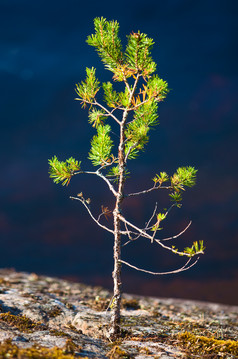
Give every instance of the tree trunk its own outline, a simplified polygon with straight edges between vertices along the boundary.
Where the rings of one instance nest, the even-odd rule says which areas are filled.
[[[119,211],[119,200],[117,200],[116,206],[114,212],[114,246],[113,250],[114,252],[114,269],[112,274],[114,286],[113,300],[112,305],[111,327],[110,330],[110,338],[115,341],[120,335],[120,316],[121,294],[121,265],[120,261],[121,255],[121,242],[120,225],[120,221],[118,217]]]
[[[111,327],[109,332],[111,340],[115,340],[120,337],[120,331],[121,333],[120,324],[120,311],[122,290],[121,289],[121,261],[120,263],[121,255],[121,223],[119,217],[120,212],[121,214],[121,207],[124,197],[125,168],[126,164],[125,153],[125,126],[128,114],[128,108],[129,108],[136,89],[139,78],[139,74],[138,73],[135,82],[133,88],[130,94],[129,103],[127,109],[123,112],[123,116],[122,120],[120,124],[120,141],[118,149],[119,180],[117,196],[115,208],[113,212],[114,218],[114,269],[112,274],[114,286],[113,300],[112,307]]]
[[[125,138],[124,131],[125,123],[127,115],[127,111],[124,112],[123,120],[120,126],[120,143],[118,149],[119,175],[119,179],[118,190],[115,208],[113,212],[114,220],[114,254],[113,252],[114,260],[114,269],[112,274],[114,286],[114,289],[112,306],[111,327],[109,332],[111,340],[116,340],[120,335],[120,311],[122,290],[121,289],[121,265],[120,261],[121,257],[121,232],[120,234],[121,226],[119,215],[121,212],[121,205],[123,201],[124,197],[123,197],[125,177],[124,178],[125,166],[125,157],[124,144]]]

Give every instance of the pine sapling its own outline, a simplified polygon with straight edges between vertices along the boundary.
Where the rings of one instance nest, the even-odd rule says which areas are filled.
[[[183,191],[188,187],[195,186],[196,174],[197,170],[191,166],[179,167],[175,173],[170,176],[165,172],[156,173],[150,188],[133,193],[124,193],[125,183],[128,176],[128,162],[138,157],[139,153],[143,151],[149,139],[149,131],[158,125],[158,103],[164,100],[168,92],[168,84],[156,74],[156,65],[151,56],[151,52],[154,41],[145,34],[140,32],[129,34],[127,44],[124,52],[118,35],[119,27],[118,21],[108,21],[103,18],[94,18],[95,33],[87,37],[87,43],[95,48],[106,69],[112,72],[112,82],[100,83],[96,77],[96,68],[86,68],[86,80],[76,85],[77,100],[81,102],[82,108],[88,108],[89,123],[95,128],[96,132],[92,139],[89,155],[92,165],[96,167],[96,171],[87,171],[81,167],[81,162],[71,157],[65,161],[61,161],[55,156],[49,160],[49,173],[54,182],[68,185],[73,176],[85,174],[96,175],[106,183],[114,198],[115,204],[112,213],[107,207],[101,206],[101,212],[97,218],[93,213],[89,204],[91,199],[85,198],[82,192],[71,198],[82,203],[93,220],[101,227],[114,236],[114,246],[113,251],[114,263],[113,278],[114,288],[113,297],[111,301],[111,319],[109,333],[110,338],[115,341],[120,335],[120,309],[122,292],[121,285],[121,268],[123,264],[137,270],[155,275],[177,273],[187,270],[196,264],[204,250],[203,241],[195,242],[189,247],[179,250],[173,245],[167,244],[183,234],[191,224],[191,222],[179,233],[171,237],[161,239],[157,233],[162,229],[161,224],[167,217],[172,208],[181,207]],[[121,247],[142,237],[148,239],[153,245],[155,244],[177,255],[187,258],[185,264],[178,269],[163,273],[153,272],[139,268],[121,259]],[[167,190],[171,201],[170,207],[162,212],[158,211],[156,203],[152,215],[142,229],[124,217],[122,205],[127,198],[148,193],[159,190]],[[107,218],[111,213],[113,217],[113,229],[102,221],[103,215]],[[113,142],[111,127],[113,121],[118,128],[118,135]],[[100,90],[103,92],[105,104],[98,102],[97,95]],[[121,82],[124,86],[124,91],[118,91],[114,88],[116,82]]]

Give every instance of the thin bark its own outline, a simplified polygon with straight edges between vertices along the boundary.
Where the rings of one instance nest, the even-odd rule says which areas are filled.
[[[192,264],[188,266],[189,262],[191,261],[191,257],[190,257],[185,264],[181,267],[175,270],[170,271],[166,272],[154,272],[147,270],[139,268],[125,261],[121,260],[121,264],[122,263],[138,271],[144,272],[147,273],[154,275],[163,275],[179,273],[187,270],[194,266],[197,262],[198,262],[199,258],[198,256],[197,258]]]
[[[95,172],[89,171],[83,171],[75,172],[74,175],[81,174],[81,173],[88,174],[96,175],[103,179],[107,184],[110,190],[111,190],[115,197],[117,196],[117,192],[114,188],[110,182],[100,171],[100,169],[104,168],[105,167],[109,166],[113,163],[106,165],[105,165],[100,168],[96,171]]]
[[[97,225],[111,233],[114,233],[114,231],[107,227],[101,224],[99,221],[100,218],[98,219],[95,218],[92,213],[88,205],[87,205],[85,200],[77,197],[70,196],[69,198],[71,199],[80,201],[85,207],[87,210],[90,216],[97,224]]]
[[[124,197],[125,168],[125,127],[128,114],[128,109],[130,105],[135,92],[136,87],[139,79],[139,73],[136,79],[132,90],[130,93],[129,103],[128,108],[124,110],[122,120],[120,123],[120,140],[118,150],[119,181],[116,202],[115,208],[113,212],[114,218],[114,246],[113,250],[114,254],[114,269],[112,274],[114,286],[113,301],[112,306],[111,327],[109,333],[111,340],[116,340],[120,335],[120,311],[122,290],[121,289],[121,221],[120,216],[121,212],[121,207]]]
[[[153,187],[149,188],[149,189],[134,193],[127,194],[126,197],[136,196],[139,195],[148,193],[155,190],[162,189],[170,189],[173,187],[169,186],[163,186],[159,185],[159,186],[154,185]]]
[[[126,224],[127,224],[127,226],[131,227],[137,231],[142,236],[151,240],[151,242],[154,241],[159,244],[159,245],[165,249],[166,249],[177,255],[190,257],[191,255],[190,253],[182,252],[177,250],[172,247],[167,246],[162,243],[161,240],[154,238],[154,236],[149,235],[146,231],[146,229],[141,229],[136,226],[130,222],[125,219],[120,213],[119,216],[120,220]],[[201,254],[203,254],[203,251],[201,250],[197,252],[196,251],[196,255]],[[185,227],[188,228],[188,227],[189,226]]]
[[[120,317],[121,295],[122,292],[121,287],[121,230],[121,225],[119,215],[121,212],[121,207],[123,200],[124,181],[125,181],[124,175],[125,167],[124,139],[124,128],[126,119],[126,115],[124,112],[123,120],[120,126],[120,141],[118,149],[119,173],[119,181],[118,190],[115,208],[113,212],[114,218],[114,246],[113,250],[114,262],[114,269],[112,274],[114,286],[113,300],[111,322],[110,334],[110,338],[113,340],[117,339],[120,335]]]
[[[77,98],[74,100],[78,100],[82,102],[90,105],[90,106],[92,105],[100,107],[100,108],[106,112],[106,115],[112,117],[119,125],[120,123],[120,122],[117,118],[117,117],[113,115],[113,113],[115,109],[114,109],[111,111],[110,111],[102,105],[99,103],[94,99],[94,102],[85,100],[81,98]]]

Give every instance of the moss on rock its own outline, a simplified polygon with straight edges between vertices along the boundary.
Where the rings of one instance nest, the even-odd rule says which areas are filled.
[[[122,349],[117,345],[116,345],[106,354],[107,358],[112,359],[130,359],[131,357],[127,352]]]
[[[18,328],[21,332],[27,332],[35,330],[46,330],[47,328],[44,324],[40,322],[36,322],[25,316],[18,315],[14,315],[9,312],[5,313],[0,314],[0,321],[2,321],[10,325],[11,326]]]
[[[195,335],[189,332],[186,332],[177,334],[177,339],[179,339],[179,345],[181,345],[190,351],[190,353],[202,355],[204,356],[208,354],[211,358],[211,355],[218,355],[227,354],[238,355],[238,342],[233,340],[220,340],[213,338],[207,338],[209,337]]]
[[[33,346],[30,348],[20,348],[16,346],[18,345],[13,344],[11,340],[10,341],[9,339],[4,341],[4,342],[0,344],[0,358],[3,359],[7,358],[16,359],[73,359],[77,358],[74,355],[65,353],[65,349],[55,348],[48,348],[37,346]]]

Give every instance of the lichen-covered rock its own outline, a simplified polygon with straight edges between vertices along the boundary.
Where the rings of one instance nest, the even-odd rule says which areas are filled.
[[[103,288],[87,286],[79,283],[71,283],[64,280],[25,273],[18,273],[12,270],[0,270],[0,358],[55,358],[59,359],[86,358],[133,358],[137,359],[156,358],[192,358],[192,347],[186,342],[186,338],[191,338],[200,343],[206,343],[199,354],[199,345],[196,346],[196,355],[204,358],[207,353],[211,358],[214,350],[214,358],[234,358],[237,352],[238,320],[238,307],[225,306],[216,304],[170,299],[162,299],[124,295],[122,302],[122,338],[120,343],[110,343],[107,336],[110,317],[109,307],[111,294]],[[220,352],[212,349],[213,343],[222,343],[224,349]]]

